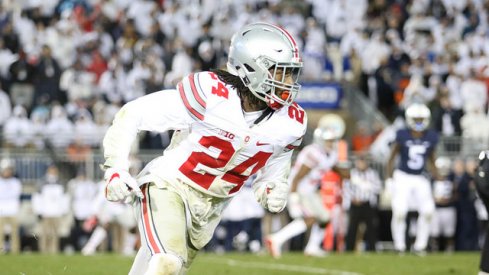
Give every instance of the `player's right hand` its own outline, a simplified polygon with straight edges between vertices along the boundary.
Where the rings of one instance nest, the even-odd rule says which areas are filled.
[[[131,196],[134,195],[140,198],[144,197],[140,189],[138,184],[134,178],[126,171],[122,169],[108,168],[105,173],[104,177],[106,182],[105,196],[107,200],[111,201],[116,202],[122,201]]]
[[[301,218],[302,216],[302,210],[300,202],[300,197],[298,193],[297,192],[293,192],[289,194],[288,203],[288,211],[291,218],[294,219]]]

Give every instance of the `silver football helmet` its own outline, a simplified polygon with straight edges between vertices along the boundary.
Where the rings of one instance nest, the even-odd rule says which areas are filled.
[[[415,131],[421,132],[428,128],[430,122],[431,114],[429,108],[423,104],[418,103],[414,103],[407,108],[405,112],[405,116],[406,122],[409,128]]]
[[[278,26],[266,23],[254,23],[245,26],[233,35],[231,42],[227,65],[228,71],[232,74],[240,77],[243,82],[256,97],[266,102],[269,107],[275,109],[292,104],[296,97],[299,91],[301,86],[298,82],[299,75],[302,67],[302,63],[297,44],[292,36],[285,30]],[[292,77],[292,84],[286,82],[287,77]],[[277,89],[283,92],[277,95]]]
[[[339,115],[333,114],[327,114],[322,116],[318,122],[318,125],[313,134],[313,141],[317,144],[324,146],[327,151],[335,150],[337,148],[337,144],[338,140],[342,138],[345,132],[346,128],[345,122]]]

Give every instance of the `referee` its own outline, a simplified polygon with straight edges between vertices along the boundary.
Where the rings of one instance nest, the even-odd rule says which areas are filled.
[[[477,169],[475,177],[476,187],[480,197],[484,204],[487,210],[489,211],[489,150],[481,152],[479,156],[479,165]],[[482,250],[480,262],[480,270],[479,275],[489,275],[489,226],[486,230],[485,242]]]
[[[355,161],[355,166],[350,172],[350,180],[344,182],[344,199],[343,204],[345,209],[349,210],[349,222],[346,240],[346,247],[347,251],[352,251],[356,248],[359,227],[361,223],[365,223],[366,251],[375,251],[377,220],[377,209],[378,199],[382,186],[378,172],[370,167],[365,155],[359,155]]]

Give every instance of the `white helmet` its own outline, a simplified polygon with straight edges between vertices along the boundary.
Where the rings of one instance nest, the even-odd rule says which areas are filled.
[[[297,45],[293,37],[285,30],[281,27],[266,23],[254,23],[245,26],[233,35],[231,42],[227,65],[228,73],[238,76],[249,90],[258,98],[267,103],[267,105],[273,109],[277,109],[283,106],[287,106],[293,103],[301,86],[298,82],[299,75],[302,67],[302,63]],[[289,84],[285,83],[286,76],[290,75],[293,80],[293,84]],[[278,71],[282,71],[282,80],[275,79]],[[284,91],[280,96],[276,95],[275,90],[277,88]]]
[[[407,108],[405,114],[406,122],[409,128],[415,131],[421,132],[428,128],[430,121],[431,114],[429,108],[423,104],[418,103],[414,103]]]
[[[0,171],[3,171],[7,169],[13,169],[15,168],[15,164],[13,160],[8,158],[3,158],[5,159],[0,160]]]
[[[314,141],[321,143],[328,140],[337,140],[343,137],[344,133],[345,133],[346,127],[344,120],[338,115],[334,114],[326,114],[319,119],[318,125],[314,132]]]
[[[442,157],[438,157],[435,161],[435,165],[438,170],[439,174],[442,176],[448,176],[451,170],[451,160],[450,158],[445,156],[440,156]]]

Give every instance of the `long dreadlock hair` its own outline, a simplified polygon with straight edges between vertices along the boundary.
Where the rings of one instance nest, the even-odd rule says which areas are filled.
[[[236,89],[238,93],[238,95],[241,99],[243,101],[245,97],[247,98],[249,103],[255,106],[263,107],[260,109],[264,109],[268,107],[265,102],[253,95],[253,93],[245,85],[239,77],[232,74],[225,70],[219,69],[215,69],[210,71],[214,73],[219,77],[219,79],[222,81]]]

